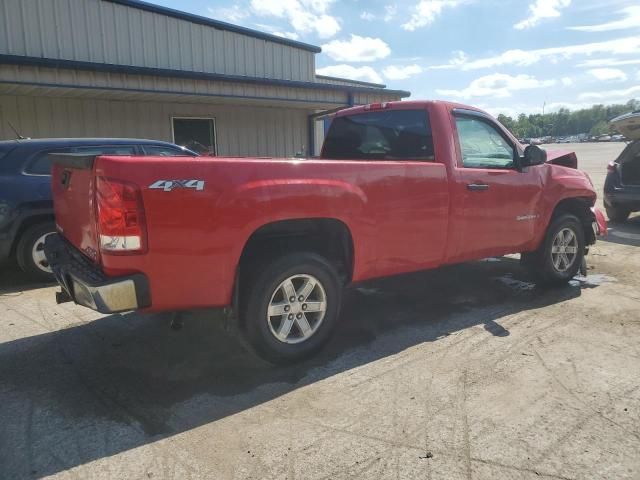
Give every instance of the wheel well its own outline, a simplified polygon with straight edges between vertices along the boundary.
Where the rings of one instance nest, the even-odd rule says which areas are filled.
[[[50,214],[39,214],[41,215],[36,215],[25,218],[20,225],[13,240],[11,251],[11,256],[15,255],[17,246],[22,236],[26,230],[35,225],[42,223],[51,222],[55,221],[54,215]]]
[[[596,239],[595,234],[592,228],[592,223],[595,219],[591,210],[592,200],[587,198],[576,197],[578,198],[570,198],[560,201],[556,206],[552,215],[552,219],[567,213],[575,215],[580,221],[584,231],[586,244],[589,245],[594,244]]]
[[[344,282],[348,283],[352,277],[354,248],[351,234],[347,226],[340,220],[323,218],[315,219],[300,219],[280,221],[268,224],[261,227],[252,234],[245,245],[240,258],[238,273],[240,277],[262,259],[287,253],[303,251],[316,253],[324,257],[335,266]]]

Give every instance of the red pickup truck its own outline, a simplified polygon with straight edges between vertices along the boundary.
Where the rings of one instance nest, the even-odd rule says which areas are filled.
[[[521,253],[522,261],[542,283],[562,283],[574,277],[596,235],[607,232],[604,217],[594,206],[596,194],[588,176],[578,170],[575,153],[549,154],[534,145],[524,148],[496,119],[476,108],[439,101],[410,101],[366,105],[340,111],[333,117],[320,158],[195,158],[103,156],[61,156],[53,162],[53,194],[58,234],[49,237],[44,251],[63,291],[58,293],[58,301],[70,300],[103,313],[137,310],[174,311],[206,307],[231,307],[250,343],[264,358],[276,362],[294,361],[317,351],[327,340],[339,317],[342,287],[353,282],[512,253]]]

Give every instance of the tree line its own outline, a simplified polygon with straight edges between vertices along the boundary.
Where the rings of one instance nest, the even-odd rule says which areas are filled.
[[[516,119],[503,114],[498,115],[497,119],[518,138],[535,138],[547,136],[559,137],[586,134],[593,136],[609,133],[608,121],[619,115],[632,111],[640,110],[640,100],[633,99],[625,104],[601,105],[603,104],[594,105],[590,108],[572,111],[563,107],[556,112],[541,114],[520,114]]]

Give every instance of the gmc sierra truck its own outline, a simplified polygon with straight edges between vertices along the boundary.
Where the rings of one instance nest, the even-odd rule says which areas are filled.
[[[104,313],[128,311],[177,311],[208,307],[229,307],[253,348],[271,362],[292,362],[314,353],[327,341],[339,318],[342,291],[345,284],[494,256],[517,253],[540,282],[559,285],[576,275],[591,244],[607,230],[603,214],[593,207],[597,195],[588,176],[577,169],[577,158],[571,151],[549,154],[535,145],[524,148],[503,126],[486,113],[473,107],[438,101],[407,101],[365,105],[335,113],[319,158],[194,158],[60,155],[53,163],[53,197],[58,235],[48,236],[44,250],[62,291],[57,294],[58,301],[71,301]]]

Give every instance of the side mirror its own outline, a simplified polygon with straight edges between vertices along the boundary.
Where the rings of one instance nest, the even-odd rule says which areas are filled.
[[[526,167],[544,164],[547,160],[547,151],[541,148],[536,145],[528,145],[525,149],[523,155],[520,160],[520,167]]]

